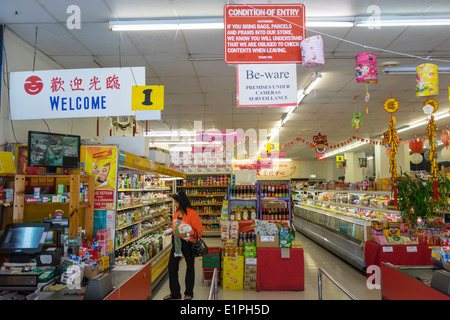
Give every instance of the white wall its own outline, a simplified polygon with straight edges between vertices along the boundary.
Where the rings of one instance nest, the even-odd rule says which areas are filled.
[[[9,109],[8,92],[5,83],[8,78],[2,79],[1,90],[0,129],[0,144],[9,143],[16,143],[16,140],[21,143],[27,143],[27,135],[29,130],[44,131],[49,131],[43,120],[29,120],[13,121],[13,124],[16,138],[14,136],[9,115]],[[5,33],[4,42],[6,53],[3,58],[3,77],[6,77],[6,71],[10,72],[19,71],[29,71],[33,70],[33,64],[34,48],[22,40],[13,33],[7,29]],[[106,118],[100,118],[99,123],[99,137],[97,137],[97,118],[80,118],[78,119],[56,119],[46,120],[49,126],[51,132],[80,135],[82,139],[89,138],[97,138],[101,143],[104,136],[110,136],[110,130]],[[35,70],[46,70],[61,69],[62,67],[41,52],[37,51],[35,65]],[[114,129],[111,135],[126,136],[132,136],[132,129],[128,129],[124,132]],[[140,124],[137,129],[138,133],[136,135],[142,136],[144,129]]]
[[[317,179],[324,179],[327,181],[333,180],[337,180],[339,176],[344,176],[344,170],[336,168],[336,163],[334,158],[328,158],[322,161],[316,159],[306,160],[299,160],[300,166],[300,178],[309,178],[311,174],[315,174]]]

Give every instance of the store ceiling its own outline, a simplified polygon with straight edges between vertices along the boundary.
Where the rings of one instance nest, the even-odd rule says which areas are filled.
[[[108,28],[108,21],[117,19],[179,17],[219,16],[223,15],[223,6],[228,3],[300,3],[292,0],[274,1],[178,0],[86,0],[76,1],[81,10],[81,30],[70,30],[66,27],[67,9],[74,1],[62,0],[1,0],[0,5],[0,21],[30,45],[34,45],[36,25],[38,29],[37,48],[65,68],[96,68],[93,57],[104,67],[146,66],[146,84],[161,84],[165,86],[165,109],[162,113],[163,122],[151,121],[150,126],[152,130],[180,129],[193,130],[194,121],[203,121],[204,129],[273,129],[289,108],[236,108],[236,68],[223,62],[223,30],[111,32]],[[323,79],[316,88],[316,95],[310,94],[304,99],[291,118],[281,129],[279,140],[283,145],[298,137],[311,140],[312,136],[320,132],[327,135],[329,144],[339,143],[355,135],[350,122],[355,111],[363,113],[362,128],[357,136],[374,139],[387,129],[390,115],[381,107],[387,98],[394,97],[401,103],[397,115],[397,128],[425,118],[422,109],[423,99],[415,97],[415,75],[383,75],[380,64],[387,61],[397,61],[402,66],[417,66],[425,61],[382,52],[374,52],[378,55],[379,83],[370,87],[369,115],[365,114],[365,84],[356,84],[354,56],[365,49],[327,36],[332,36],[375,47],[420,56],[430,56],[450,60],[450,26],[428,26],[423,27],[384,27],[380,29],[358,28],[321,28],[317,30],[323,33],[326,63],[321,69]],[[305,0],[306,16],[344,16],[365,15],[370,4],[379,6],[382,15],[435,13],[450,14],[450,2],[446,0],[413,0],[391,1],[347,0],[343,1],[321,0]],[[440,94],[437,98],[442,111],[449,107],[447,88],[450,84],[450,74],[440,74]],[[315,156],[308,146],[298,143],[286,150],[288,157],[310,158]],[[312,70],[298,65],[298,89],[310,82]],[[399,134],[402,140],[424,135],[425,126]],[[439,129],[449,125],[450,117],[438,122]],[[190,57],[194,59],[215,58],[219,60],[189,61]],[[440,66],[450,66],[448,63],[436,63]],[[315,33],[307,31],[307,37]]]

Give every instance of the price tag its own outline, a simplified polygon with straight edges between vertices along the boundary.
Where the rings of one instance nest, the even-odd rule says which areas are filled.
[[[415,246],[408,246],[406,247],[407,251],[408,252],[417,252],[417,247]]]
[[[393,252],[393,247],[391,246],[387,246],[389,247],[383,247],[383,252]]]
[[[260,241],[263,242],[274,242],[274,236],[261,236]]]

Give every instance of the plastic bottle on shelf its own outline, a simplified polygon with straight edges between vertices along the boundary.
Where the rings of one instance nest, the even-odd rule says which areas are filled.
[[[244,205],[244,208],[242,214],[242,220],[248,220],[249,212],[246,205],[245,207]]]
[[[255,220],[256,218],[256,211],[255,206],[252,206],[251,210],[250,208],[250,218],[251,220]]]
[[[241,220],[241,211],[238,205],[236,208],[235,220]]]

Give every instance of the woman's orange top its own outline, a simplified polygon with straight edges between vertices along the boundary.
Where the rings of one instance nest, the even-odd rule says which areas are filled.
[[[190,235],[189,241],[193,242],[194,240],[193,236],[194,230],[195,229],[196,230],[199,237],[201,237],[203,233],[203,228],[201,220],[198,214],[195,210],[191,208],[187,208],[187,214],[183,214],[182,222],[191,226],[193,230],[190,232],[191,236]],[[179,215],[179,210],[178,210],[174,213],[173,217],[173,221],[177,220]],[[174,224],[172,221],[172,228],[174,231]]]

